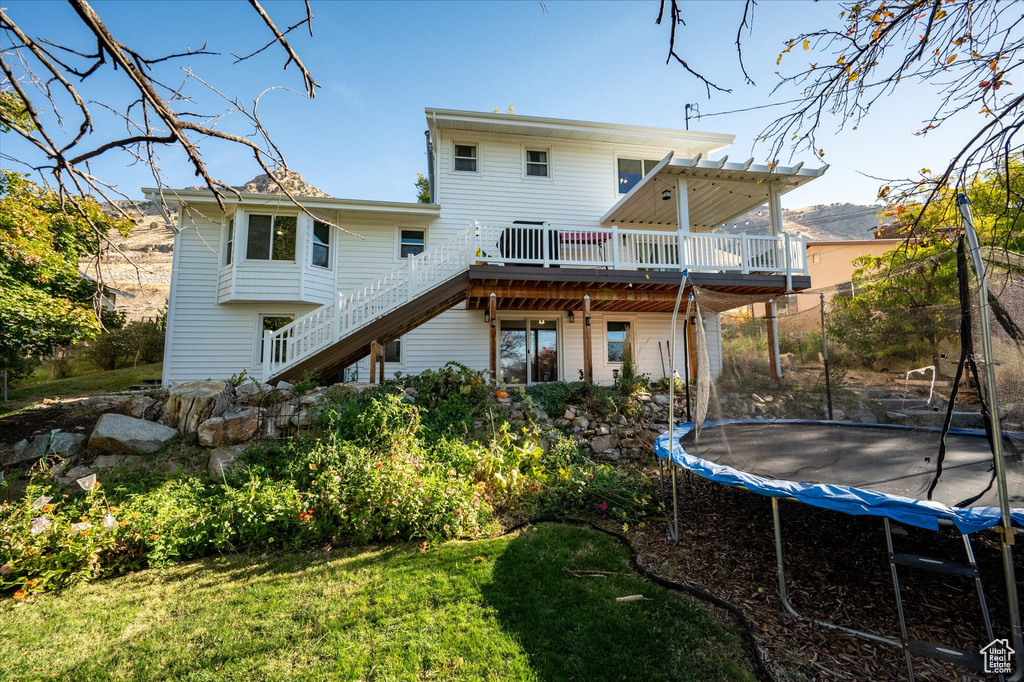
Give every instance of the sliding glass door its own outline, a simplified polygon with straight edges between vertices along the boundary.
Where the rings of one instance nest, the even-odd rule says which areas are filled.
[[[502,381],[506,383],[532,384],[559,380],[557,319],[526,319],[522,320],[500,320],[499,349]]]

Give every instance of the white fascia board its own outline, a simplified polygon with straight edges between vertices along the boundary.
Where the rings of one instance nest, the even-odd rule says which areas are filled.
[[[441,209],[440,205],[411,202],[397,202],[297,196],[296,200],[305,208],[343,211],[357,213],[388,213],[414,216],[439,217]],[[216,199],[209,190],[161,190],[154,188],[141,188],[146,199],[155,202],[161,200],[174,204],[217,204]],[[295,205],[288,197],[281,195],[223,192],[223,202],[228,205],[236,205],[286,207]]]

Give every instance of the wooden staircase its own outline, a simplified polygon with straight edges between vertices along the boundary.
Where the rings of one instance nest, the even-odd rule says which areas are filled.
[[[266,332],[263,347],[263,372],[265,381],[282,380],[295,382],[306,374],[329,376],[369,354],[371,341],[385,343],[419,326],[468,297],[469,288],[469,267],[475,256],[473,233],[468,230],[460,235],[411,259],[403,266],[364,287],[316,309],[274,332]]]

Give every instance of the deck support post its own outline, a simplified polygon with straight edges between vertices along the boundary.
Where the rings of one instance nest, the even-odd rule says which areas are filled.
[[[380,342],[377,346],[379,369],[379,383],[383,383],[385,379],[385,351],[386,345]]]
[[[378,344],[376,340],[372,340],[370,343],[369,366],[369,383],[373,384],[377,383],[376,380],[377,358],[378,352]]]
[[[688,201],[688,186],[686,177],[679,176],[677,180],[676,195],[678,258],[680,272],[687,269],[692,265],[687,262],[690,255],[687,237],[691,230]]]
[[[583,345],[584,357],[584,382],[593,383],[592,333],[591,328],[591,314],[590,305],[591,301],[589,295],[585,295],[583,299],[584,331]]]
[[[496,300],[496,294],[490,293],[488,307],[490,324],[489,337],[489,370],[492,383],[497,383],[498,346],[497,339]]]
[[[782,376],[780,351],[777,321],[777,308],[774,299],[769,299],[767,306],[767,318],[769,323],[767,328],[771,381],[781,381]]]

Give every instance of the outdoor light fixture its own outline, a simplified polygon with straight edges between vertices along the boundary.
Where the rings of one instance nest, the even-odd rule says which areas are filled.
[[[570,323],[574,323],[574,319],[575,315],[574,316],[574,311],[570,310],[567,312],[568,318],[568,322]]]
[[[616,368],[612,370],[614,382],[619,380],[619,375],[620,369]]]
[[[666,189],[662,191],[662,200],[667,201],[671,199],[671,191],[668,189]]]

